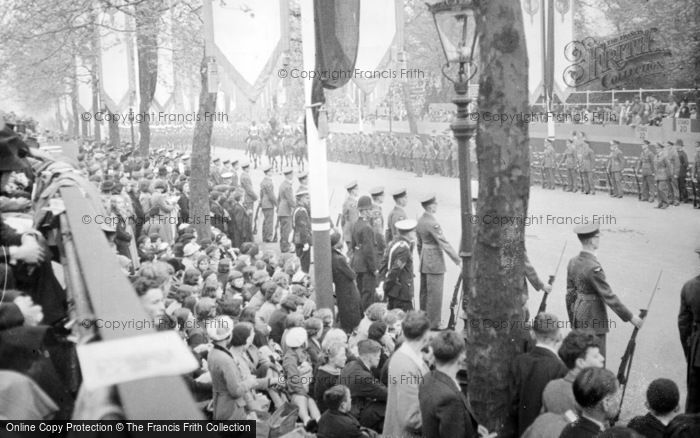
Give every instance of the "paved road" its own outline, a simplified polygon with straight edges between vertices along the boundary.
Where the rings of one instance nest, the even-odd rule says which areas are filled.
[[[700,264],[693,250],[700,242],[700,212],[687,205],[661,210],[654,209],[651,204],[638,202],[636,198],[613,199],[603,192],[590,196],[545,190],[535,186],[531,189],[528,215],[541,220],[526,227],[526,245],[530,260],[543,280],[552,274],[563,245],[567,241],[565,256],[547,309],[565,319],[566,315],[564,302],[566,261],[578,253],[580,245],[572,231],[574,218],[601,221],[602,235],[598,257],[613,289],[627,306],[635,311],[646,306],[659,270],[663,270],[663,278],[646,322],[638,337],[638,344],[622,417],[626,419],[645,412],[644,393],[650,381],[659,377],[668,377],[677,382],[682,392],[682,404],[685,397],[685,361],[678,338],[677,321],[680,288],[685,281],[700,273]],[[341,209],[345,193],[344,185],[355,178],[359,181],[361,194],[365,194],[373,186],[384,185],[388,193],[399,186],[408,188],[409,204],[407,211],[409,217],[416,217],[423,213],[417,199],[431,192],[437,193],[439,201],[437,216],[449,241],[457,248],[460,236],[459,207],[459,187],[457,179],[434,176],[416,177],[409,173],[379,168],[370,170],[366,166],[329,162],[328,171],[329,194],[335,188],[335,195],[330,210],[334,221]],[[613,324],[608,339],[608,367],[615,372],[633,327],[621,321],[613,312],[609,312]],[[443,321],[447,321],[452,290],[459,272],[448,260],[443,315]],[[213,154],[222,157],[243,157],[242,151],[218,148]],[[530,313],[535,314],[542,294],[530,289]],[[253,169],[252,178],[256,185],[262,178],[262,171]],[[393,200],[388,196],[384,207],[385,215],[393,207]],[[283,177],[276,174],[273,178],[276,188]]]

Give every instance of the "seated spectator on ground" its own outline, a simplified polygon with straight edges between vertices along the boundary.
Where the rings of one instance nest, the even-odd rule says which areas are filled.
[[[307,333],[308,340],[307,345],[307,353],[312,364],[314,371],[317,369],[323,359],[322,354],[323,356],[320,340],[321,334],[322,336],[323,322],[318,318],[312,317],[304,320],[304,327]]]
[[[270,338],[277,343],[281,345],[282,338],[285,328],[285,322],[288,315],[297,311],[297,307],[300,305],[298,297],[293,295],[289,295],[281,302],[279,307],[271,315],[268,324],[271,328],[270,333]]]
[[[580,330],[573,330],[564,339],[558,351],[559,356],[569,370],[565,377],[550,381],[545,387],[542,394],[542,404],[543,412],[552,412],[558,414],[562,414],[569,410],[578,415],[578,407],[575,401],[572,388],[573,382],[578,374],[583,368],[592,367],[604,367],[605,358],[600,354],[598,337],[591,333]]]
[[[323,396],[323,402],[328,408],[323,414],[319,420],[317,437],[322,438],[360,438],[370,436],[369,434],[363,431],[361,426],[357,419],[349,413],[352,407],[352,403],[350,391],[345,385],[336,385],[326,391]]]
[[[323,356],[324,362],[320,365],[314,375],[313,397],[316,401],[320,412],[324,412],[327,408],[324,401],[323,395],[325,391],[340,383],[340,378],[341,372],[346,364],[346,345],[342,343],[337,342],[331,344],[323,349]]]
[[[334,320],[333,311],[327,308],[323,308],[315,311],[314,316],[322,320],[323,326],[322,333],[320,337],[320,341],[322,342],[326,334],[333,326]]]
[[[387,389],[373,374],[373,370],[378,366],[382,348],[380,344],[372,340],[366,339],[358,342],[358,358],[346,364],[341,374],[340,381],[350,389],[353,402],[351,412],[359,421],[361,425],[381,433],[386,409]]]
[[[646,405],[649,411],[646,415],[633,418],[626,426],[638,432],[647,438],[663,438],[666,430],[666,426],[677,416],[680,411],[679,403],[680,399],[678,386],[671,379],[659,378],[651,382],[646,391]]]
[[[316,430],[320,414],[315,402],[309,395],[309,384],[312,377],[312,367],[305,352],[306,342],[306,331],[301,327],[295,327],[290,329],[286,340],[288,349],[284,352],[283,363],[287,386],[287,392],[291,398],[291,402],[299,408],[299,416],[307,431],[312,432]]]

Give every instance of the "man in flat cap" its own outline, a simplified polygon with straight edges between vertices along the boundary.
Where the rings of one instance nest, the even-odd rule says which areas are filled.
[[[358,216],[357,220],[353,223],[350,234],[351,239],[350,243],[351,253],[351,266],[357,275],[356,279],[358,288],[360,292],[362,309],[363,313],[372,303],[379,301],[376,291],[377,284],[376,280],[379,268],[379,261],[375,235],[375,232],[371,225],[372,209],[372,202],[369,196],[361,196],[357,202]]]
[[[636,164],[636,172],[639,173],[641,194],[640,200],[644,202],[647,201],[653,203],[655,198],[654,165],[654,154],[649,150],[650,143],[648,140],[644,140],[642,144],[642,152]]]
[[[289,236],[291,232],[291,218],[293,209],[296,207],[296,201],[293,192],[292,181],[294,177],[294,173],[292,168],[288,168],[283,171],[284,178],[279,187],[277,202],[278,208],[277,214],[280,231],[280,251],[284,253],[290,250]]]
[[[664,144],[661,142],[657,142],[657,152],[654,161],[654,165],[657,194],[659,198],[659,202],[656,208],[664,209],[669,206],[669,202],[668,198],[669,194],[669,183],[671,176],[671,165],[664,150]]]
[[[619,198],[623,198],[622,181],[622,171],[625,166],[625,159],[619,148],[619,141],[615,140],[610,141],[611,151],[609,155],[606,171],[610,174],[610,178],[612,185],[612,192],[611,196]]]
[[[570,260],[567,269],[567,286],[566,303],[568,316],[573,328],[592,331],[598,336],[600,343],[600,353],[605,356],[606,349],[606,335],[610,329],[610,320],[608,316],[606,306],[610,307],[624,322],[630,322],[636,327],[641,327],[643,321],[626,307],[613,292],[606,279],[603,269],[596,257],[596,252],[599,248],[600,234],[599,226],[595,224],[575,226],[574,231],[582,245],[582,251],[576,256]]]
[[[352,238],[352,232],[353,226],[358,219],[359,213],[357,206],[358,185],[357,181],[353,181],[348,184],[345,187],[348,193],[347,197],[343,204],[341,220],[341,224],[343,232],[343,236],[348,248],[348,257],[351,257],[353,249],[351,244]]]
[[[437,201],[434,193],[421,198],[421,204],[425,211],[423,215],[419,218],[416,230],[417,234],[417,249],[419,254],[421,279],[420,288],[420,310],[426,311],[427,315],[431,322],[431,328],[436,329],[441,328],[441,322],[445,266],[444,253],[448,255],[457,266],[461,266],[461,259],[445,237],[439,224],[434,216],[437,210]]]
[[[293,226],[293,242],[295,246],[295,251],[300,260],[302,271],[308,274],[310,267],[310,258],[312,239],[311,223],[309,213],[309,192],[304,189],[299,189],[296,194],[296,206],[293,213],[292,228]]]
[[[405,188],[401,188],[394,191],[392,194],[395,204],[394,208],[389,214],[387,218],[387,228],[385,234],[385,242],[391,242],[397,235],[397,231],[394,224],[399,221],[407,218],[404,208],[406,207],[407,201],[407,193]]]
[[[681,304],[678,319],[678,325],[680,336],[680,340],[687,362],[687,386],[688,392],[685,412],[689,414],[700,413],[700,324],[697,322],[700,321],[700,274],[685,283],[681,290]],[[700,256],[700,246],[695,249],[696,255]]]
[[[387,252],[383,263],[386,267],[387,271],[386,279],[384,283],[384,291],[388,301],[388,310],[397,308],[407,312],[413,310],[414,290],[413,250],[415,245],[417,221],[410,219],[405,219],[396,222],[395,226],[397,231],[395,239],[389,243]]]
[[[264,177],[260,185],[260,207],[263,213],[263,217],[262,236],[263,242],[273,242],[274,211],[277,206],[277,199],[275,195],[274,185],[270,175],[272,168],[270,164],[263,166]]]

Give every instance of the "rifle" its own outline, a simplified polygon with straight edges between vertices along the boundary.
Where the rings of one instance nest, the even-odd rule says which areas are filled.
[[[610,195],[614,195],[614,191],[612,182],[611,175],[610,171],[606,168],[606,176],[609,189],[609,193]]]
[[[559,257],[557,265],[555,271],[554,275],[550,275],[547,283],[551,286],[553,285],[554,281],[560,267],[567,244],[566,240]],[[549,293],[544,292],[537,314],[541,313],[546,311],[546,303]]]
[[[636,184],[638,191],[638,200],[642,201],[642,195],[640,183],[639,178],[637,173],[637,169],[633,167],[634,176],[636,183]]]
[[[261,208],[261,202],[259,202],[255,213],[254,218],[253,235],[255,236],[257,233],[258,223],[258,219]]]
[[[611,421],[611,425],[614,425],[619,419],[623,404],[628,380],[631,369],[633,357],[636,347],[636,338],[640,329],[635,326],[622,358],[618,371],[617,376],[618,381],[622,387],[622,392],[617,416]],[[648,303],[645,309],[640,309],[639,318],[643,320],[645,319],[659,285],[663,270],[661,270],[658,276]]]
[[[697,183],[692,177],[691,179],[691,183],[693,195],[693,207],[696,208],[698,207],[699,201],[698,203],[697,189],[696,185]]]
[[[272,242],[277,242],[278,236],[279,220],[277,215],[275,215],[274,233],[273,237]]]
[[[450,330],[454,330],[461,305],[461,290],[462,292],[461,284],[463,279],[461,272],[456,283],[454,290],[453,295],[450,306],[450,316],[447,328]]]

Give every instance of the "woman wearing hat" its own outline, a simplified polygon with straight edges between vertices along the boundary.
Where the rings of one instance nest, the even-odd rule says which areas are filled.
[[[243,375],[242,369],[236,361],[233,355],[227,348],[232,338],[234,326],[233,320],[227,316],[219,316],[207,327],[207,333],[214,346],[208,354],[208,367],[211,375],[213,396],[212,401],[213,420],[245,420],[249,418],[250,409],[249,404],[251,391],[269,381],[269,379],[259,379],[249,373]]]
[[[157,232],[160,236],[162,240],[170,245],[173,241],[175,233],[174,228],[176,224],[177,212],[177,206],[168,199],[167,192],[168,188],[166,182],[162,180],[156,180],[153,186],[154,193],[151,198],[151,207],[149,216],[155,216],[160,219],[149,221],[146,228],[148,228],[147,233]]]
[[[287,391],[294,405],[298,407],[299,411],[299,416],[308,431],[314,430],[320,417],[320,413],[315,402],[309,395],[309,383],[311,382],[313,369],[306,353],[307,334],[305,329],[301,327],[294,327],[288,330],[285,338],[287,349],[283,358],[283,365],[285,373],[287,385]]]

